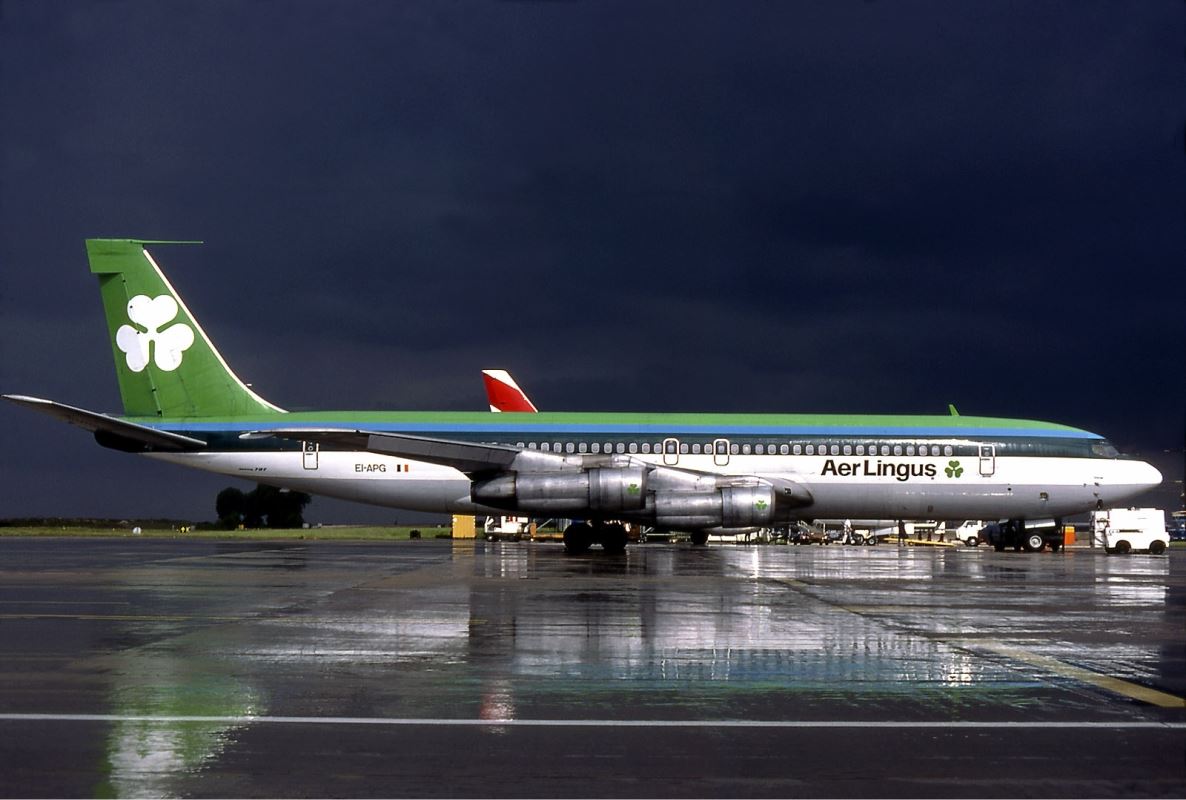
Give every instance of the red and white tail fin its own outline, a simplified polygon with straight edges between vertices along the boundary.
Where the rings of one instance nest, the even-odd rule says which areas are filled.
[[[491,412],[535,412],[539,411],[506,370],[496,369],[482,370],[483,379]]]

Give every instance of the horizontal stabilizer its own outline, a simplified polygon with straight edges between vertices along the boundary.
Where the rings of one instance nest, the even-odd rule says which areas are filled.
[[[0,395],[3,399],[46,414],[95,433],[111,434],[120,439],[139,444],[155,450],[178,451],[188,451],[207,447],[207,443],[201,440],[126,421],[115,417],[39,398],[17,395]]]

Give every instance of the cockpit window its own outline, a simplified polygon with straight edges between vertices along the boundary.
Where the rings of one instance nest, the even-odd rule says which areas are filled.
[[[1120,455],[1119,451],[1106,439],[1101,439],[1092,443],[1092,454],[1097,457],[1108,458],[1118,458]]]

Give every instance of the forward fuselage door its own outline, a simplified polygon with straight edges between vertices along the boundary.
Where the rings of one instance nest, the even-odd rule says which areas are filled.
[[[727,439],[715,439],[713,445],[714,464],[717,466],[727,466],[729,462],[730,444]]]
[[[662,443],[663,459],[663,464],[670,466],[677,465],[679,460],[679,441],[675,438],[665,438]]]
[[[979,472],[981,476],[990,477],[995,474],[995,445],[989,445],[983,444],[979,446]]]

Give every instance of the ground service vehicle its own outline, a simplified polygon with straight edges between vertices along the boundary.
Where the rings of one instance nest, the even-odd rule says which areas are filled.
[[[956,541],[967,546],[976,547],[981,544],[981,533],[986,524],[982,521],[978,520],[966,520],[950,533]]]
[[[1104,547],[1108,553],[1125,554],[1134,551],[1146,551],[1154,555],[1164,553],[1169,543],[1169,535],[1166,530],[1164,511],[1156,508],[1120,508],[1092,512],[1092,522],[1094,545]]]
[[[1052,552],[1059,552],[1065,545],[1065,528],[1059,520],[1033,521],[1027,524],[1017,520],[1009,520],[1004,522],[991,522],[981,530],[981,540],[994,547],[994,551],[1001,552],[1008,548],[1030,552],[1039,552],[1047,548]]]

